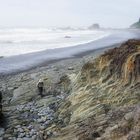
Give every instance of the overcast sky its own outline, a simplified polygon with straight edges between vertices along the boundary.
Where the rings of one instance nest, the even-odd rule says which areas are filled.
[[[8,26],[9,27],[16,27],[33,26],[37,26],[41,27],[44,26],[48,27],[49,26],[87,26],[92,24],[93,23],[99,23],[101,26],[106,27],[127,27],[134,22],[137,21],[140,16],[140,0],[0,0],[0,27]]]

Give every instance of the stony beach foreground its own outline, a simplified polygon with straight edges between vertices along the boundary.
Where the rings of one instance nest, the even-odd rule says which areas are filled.
[[[1,118],[0,139],[7,140],[95,140],[132,140],[130,139],[139,140],[140,136],[140,96],[139,91],[140,87],[139,83],[140,77],[140,73],[139,69],[140,63],[140,41],[136,40],[130,40],[120,46],[120,44],[78,55],[72,58],[55,62],[51,64],[47,64],[31,70],[11,75],[1,75],[0,87],[3,94],[3,116],[1,113]],[[44,97],[41,98],[38,94],[36,84],[41,77],[44,81]]]
[[[49,128],[55,121],[60,122],[64,120],[57,120],[57,113],[56,111],[61,103],[63,103],[65,99],[68,96],[66,92],[55,85],[60,82],[61,77],[66,76],[64,75],[78,73],[83,65],[83,64],[87,62],[91,59],[95,58],[104,52],[107,48],[103,49],[95,50],[91,53],[87,52],[78,55],[73,58],[61,60],[55,62],[51,64],[45,64],[41,67],[23,72],[15,73],[8,75],[1,75],[1,82],[0,80],[1,89],[3,92],[3,115],[1,121],[2,126],[1,127],[1,138],[8,139],[19,139],[17,140],[24,139],[37,139],[37,140],[41,139],[46,138],[52,135],[57,132],[51,130],[47,131],[46,136],[42,136],[45,134],[45,129]],[[44,96],[42,99],[38,94],[36,85],[39,79],[44,79],[45,85],[45,89]],[[115,47],[116,45],[108,47]]]

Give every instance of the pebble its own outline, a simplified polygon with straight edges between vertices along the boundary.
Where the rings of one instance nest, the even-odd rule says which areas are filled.
[[[11,140],[36,140],[37,136],[37,135],[41,138],[40,135],[40,133],[38,134],[36,133],[38,132],[40,132],[44,133],[44,131],[52,121],[54,117],[54,113],[55,113],[52,108],[43,106],[44,107],[38,107],[34,102],[30,102],[30,103],[23,105],[19,105],[17,106],[15,112],[16,110],[16,115],[19,115],[19,119],[13,129],[13,133],[7,133],[9,134],[8,138],[12,137],[11,138]],[[4,129],[0,129],[0,136],[1,136],[5,133]],[[53,133],[51,132],[48,134],[50,135]],[[22,120],[26,122],[22,123]],[[17,137],[19,138],[14,138]],[[6,132],[8,132],[7,130]],[[39,127],[36,127],[37,126]]]
[[[17,138],[17,140],[24,140],[21,138]]]
[[[57,132],[55,130],[53,133],[54,136],[57,136]]]
[[[132,120],[134,116],[135,115],[131,112],[129,113],[127,113],[124,117],[126,121]]]
[[[30,129],[32,130],[30,131],[35,133],[36,131],[34,129]]]
[[[47,135],[49,136],[53,133],[51,131],[47,131]]]
[[[47,121],[43,124],[48,125],[50,124],[50,121]]]
[[[20,133],[18,136],[19,138],[23,138],[25,135],[25,131],[24,133]]]
[[[37,119],[38,124],[39,123],[43,122],[43,120],[41,119]]]
[[[29,133],[30,136],[34,136],[32,135],[36,134],[36,132],[33,128]]]
[[[31,125],[30,125],[26,128],[31,129],[34,127]]]
[[[8,140],[13,140],[13,137],[9,137]]]
[[[54,68],[54,71],[59,71],[59,68]]]
[[[35,140],[36,139],[36,135],[33,135],[32,138],[32,140]]]
[[[68,67],[68,70],[74,70],[74,68],[72,67]]]
[[[20,128],[21,126],[22,125],[19,125],[15,126],[15,128]]]
[[[23,140],[32,140],[30,138],[24,137]]]
[[[5,133],[4,128],[0,128],[0,136],[1,136]]]
[[[46,127],[44,126],[40,126],[40,130],[45,130]]]
[[[21,133],[25,131],[21,128],[18,128],[17,131]]]
[[[28,138],[32,137],[30,135],[26,135],[27,139]]]

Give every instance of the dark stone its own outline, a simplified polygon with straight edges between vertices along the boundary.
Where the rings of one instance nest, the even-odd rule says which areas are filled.
[[[0,127],[1,127],[5,128],[7,123],[6,122],[6,117],[2,114],[4,113],[0,113]]]
[[[99,136],[101,135],[97,132],[93,132],[95,133],[92,133],[92,137],[95,138],[101,137]]]

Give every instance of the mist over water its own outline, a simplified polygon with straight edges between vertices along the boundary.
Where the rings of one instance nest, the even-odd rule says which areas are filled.
[[[19,30],[13,31],[15,32],[9,30],[3,33],[0,37],[0,49],[1,49],[0,53],[5,57],[0,59],[0,74],[8,74],[17,72],[30,69],[50,62],[51,61],[58,60],[66,58],[74,57],[78,54],[80,54],[89,51],[93,51],[100,48],[104,48],[108,46],[112,46],[114,44],[119,43],[131,38],[138,38],[140,33],[136,31],[118,30],[97,31],[77,30],[66,31],[59,30],[47,31],[43,29],[43,32],[41,28],[41,30],[32,30],[28,31],[22,30],[20,28],[20,32]]]
[[[0,51],[0,56],[10,56],[24,54],[34,52],[36,52],[49,49],[61,48],[73,46],[90,42],[104,37],[109,35],[109,32],[100,31],[80,30],[65,30],[57,29],[39,28],[16,28],[12,29],[0,29]]]

